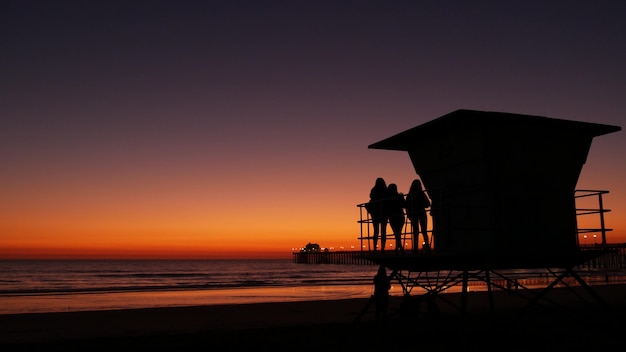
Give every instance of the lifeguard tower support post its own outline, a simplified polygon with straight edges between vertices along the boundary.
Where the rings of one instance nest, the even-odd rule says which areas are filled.
[[[404,270],[409,272],[403,276],[410,282],[409,274],[445,269],[460,271],[465,283],[473,271],[489,273],[493,270],[536,268],[565,268],[566,274],[577,275],[570,269],[590,259],[603,254],[601,250],[582,251],[578,244],[576,210],[574,192],[582,168],[585,163],[593,138],[621,130],[616,126],[510,113],[467,110],[458,110],[370,145],[370,149],[407,151],[415,169],[432,199],[431,215],[433,222],[434,253],[415,257],[371,256],[371,260],[392,269],[395,275]],[[422,286],[417,280],[413,284]]]

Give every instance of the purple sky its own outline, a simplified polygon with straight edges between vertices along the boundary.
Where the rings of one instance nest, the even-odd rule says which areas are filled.
[[[265,204],[260,213],[275,218],[257,225],[274,234],[277,242],[299,245],[318,240],[322,246],[351,244],[358,235],[356,204],[365,201],[375,178],[381,176],[405,193],[415,175],[407,153],[366,149],[370,144],[458,109],[501,111],[624,126],[626,106],[626,1],[71,1],[18,1],[0,3],[0,111],[3,123],[0,132],[0,229],[15,240],[26,232],[34,244],[42,234],[25,224],[54,208],[56,216],[70,222],[77,216],[95,220],[97,214],[120,215],[98,204],[118,204],[126,222],[145,223],[169,214],[168,229],[206,222],[203,233],[218,237],[225,230],[212,224],[259,211],[242,200]],[[608,207],[613,208],[609,225],[626,238],[626,165],[626,137],[620,132],[596,138],[577,188],[609,189]],[[285,212],[293,220],[327,229],[335,240],[294,229],[280,220]],[[231,223],[230,233],[248,230]],[[318,204],[332,204],[321,211]],[[140,213],[135,220],[127,213]]]

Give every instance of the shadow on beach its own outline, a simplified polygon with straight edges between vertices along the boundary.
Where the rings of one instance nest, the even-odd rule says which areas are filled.
[[[392,296],[390,317],[384,325],[374,323],[374,309],[366,309],[368,300],[364,299],[165,308],[93,312],[8,315],[0,316],[2,351],[83,351],[134,351],[138,350],[167,351],[197,348],[239,350],[265,348],[275,350],[319,351],[372,350],[399,348],[422,349],[479,348],[483,350],[514,351],[539,350],[556,348],[572,350],[622,350],[626,346],[621,335],[626,328],[626,285],[595,286],[595,291],[605,300],[606,306],[591,302],[563,289],[552,290],[548,296],[556,305],[536,306],[525,311],[526,303],[505,292],[494,292],[494,311],[490,310],[485,292],[470,292],[465,315],[449,304],[440,304],[436,312],[418,308],[412,311],[401,297]],[[460,303],[461,295],[449,293],[446,298],[451,302]]]

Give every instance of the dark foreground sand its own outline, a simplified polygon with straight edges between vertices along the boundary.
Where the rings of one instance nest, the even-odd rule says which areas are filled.
[[[419,304],[414,297],[410,306],[400,297],[393,297],[389,319],[385,325],[374,323],[374,305],[367,307],[368,299],[184,307],[107,311],[0,315],[0,351],[135,351],[242,350],[261,349],[286,351],[355,350],[365,351],[398,349],[419,350],[444,350],[477,348],[483,351],[539,351],[548,350],[589,351],[626,351],[626,285],[593,286],[593,290],[607,305],[600,304],[579,287],[573,291],[563,288],[551,290],[546,301],[540,305],[528,306],[528,301],[502,291],[494,292],[494,310],[490,310],[486,292],[473,292],[468,295],[468,309],[465,315],[459,309],[461,294],[440,295],[452,304],[438,300],[437,309],[429,311],[426,302]]]

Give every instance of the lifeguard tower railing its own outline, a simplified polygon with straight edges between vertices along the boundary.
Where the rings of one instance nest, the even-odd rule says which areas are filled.
[[[583,248],[587,246],[587,239],[591,239],[593,236],[593,246],[597,245],[597,236],[600,235],[600,245],[607,245],[606,233],[613,230],[605,227],[605,218],[604,214],[611,211],[608,209],[605,210],[602,195],[610,193],[605,190],[576,190],[575,193],[576,205],[577,203],[576,213],[577,219],[587,218],[587,217],[591,218],[591,222],[584,222],[584,224],[598,225],[594,227],[580,227],[583,222],[581,221],[577,221],[577,239],[580,248],[581,246],[581,236],[583,240],[582,247]],[[588,200],[591,204],[597,204],[597,206],[588,208],[586,207],[580,207],[582,203],[587,203]]]
[[[576,230],[576,242],[579,249],[594,248],[607,245],[607,233],[613,230],[605,227],[605,214],[612,210],[604,208],[603,196],[609,193],[609,191],[603,190],[576,190],[573,195],[576,206],[575,210],[577,223]],[[358,238],[360,242],[361,251],[373,251],[373,224],[372,219],[366,209],[366,203],[357,204],[359,211],[360,236]],[[413,227],[409,220],[405,218],[405,223],[402,234],[402,242],[406,250],[421,250],[423,243],[413,243],[415,239],[420,239],[421,234],[414,234]],[[433,222],[428,208],[427,212],[428,220],[428,227],[427,232],[430,238],[431,248],[436,241],[433,237]],[[389,227],[386,233],[386,243],[390,246],[395,246],[395,238]],[[434,192],[427,191],[427,193],[434,194]]]

